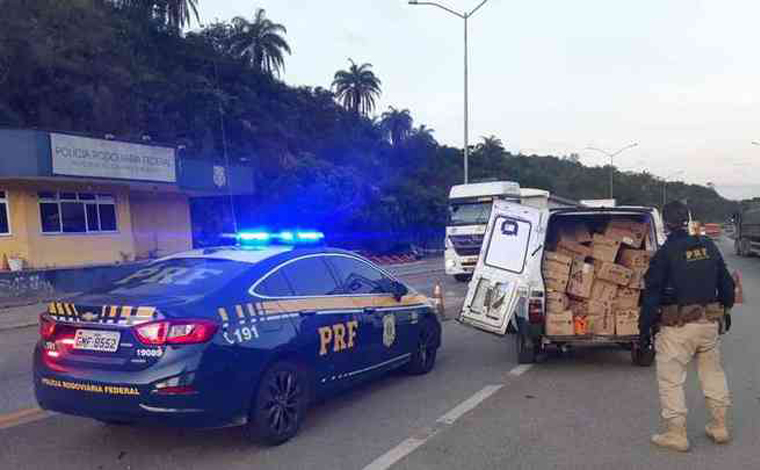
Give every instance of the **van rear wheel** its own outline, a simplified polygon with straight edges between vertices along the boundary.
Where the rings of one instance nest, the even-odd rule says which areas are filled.
[[[653,347],[649,347],[645,349],[641,349],[637,344],[633,344],[631,350],[631,356],[633,364],[642,367],[650,367],[654,362],[656,353]]]

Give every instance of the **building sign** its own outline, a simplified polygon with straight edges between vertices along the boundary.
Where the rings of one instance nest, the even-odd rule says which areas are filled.
[[[137,144],[51,133],[52,170],[54,174],[61,175],[151,181],[172,183],[176,182],[175,152],[174,148]]]

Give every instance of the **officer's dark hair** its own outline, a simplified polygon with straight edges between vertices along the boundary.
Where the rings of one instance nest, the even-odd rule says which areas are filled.
[[[685,227],[689,221],[689,209],[683,202],[677,201],[673,201],[666,204],[663,208],[663,217],[665,225],[667,225],[669,229],[674,230],[680,229]]]

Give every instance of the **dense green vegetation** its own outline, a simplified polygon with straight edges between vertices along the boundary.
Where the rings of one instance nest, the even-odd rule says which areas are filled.
[[[359,49],[346,70],[337,70],[330,88],[289,86],[278,78],[291,54],[285,25],[269,19],[263,10],[253,10],[250,18],[236,18],[182,34],[183,29],[195,23],[198,0],[3,0],[0,18],[0,125],[74,131],[137,140],[148,134],[153,141],[182,146],[185,157],[251,165],[255,172],[256,196],[236,198],[237,219],[242,227],[271,224],[317,226],[342,237],[336,241],[353,244],[378,248],[397,242],[439,243],[446,218],[446,196],[451,185],[462,181],[462,150],[437,144],[432,129],[414,123],[410,110],[391,108],[372,118],[381,89],[381,70],[373,70]],[[571,158],[510,155],[497,137],[488,137],[471,150],[471,178],[508,179],[519,181],[523,186],[545,188],[569,198],[604,198],[608,191],[608,168],[583,166]],[[724,219],[735,206],[707,187],[669,183],[668,196],[689,199],[697,217],[707,221]],[[621,203],[661,205],[662,182],[649,174],[616,173],[616,196]],[[195,201],[193,210],[208,231],[228,230],[232,218],[224,215],[225,199]]]

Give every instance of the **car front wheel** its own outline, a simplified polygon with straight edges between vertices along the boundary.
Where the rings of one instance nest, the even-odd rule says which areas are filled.
[[[287,362],[279,362],[270,367],[263,376],[257,393],[253,401],[249,422],[249,431],[252,438],[259,439],[270,445],[279,445],[291,439],[298,431],[303,421],[308,404],[308,382],[305,374],[297,365]]]

